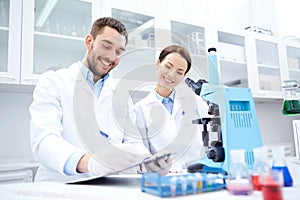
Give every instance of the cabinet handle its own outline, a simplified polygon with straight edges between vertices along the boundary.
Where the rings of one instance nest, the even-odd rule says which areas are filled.
[[[27,77],[29,78],[24,78],[25,81],[32,81],[30,82],[34,81],[38,81],[39,78],[35,78]]]
[[[16,80],[16,77],[12,76],[10,76],[0,75],[0,79],[5,79]]]
[[[266,93],[262,92],[257,92],[257,95],[260,96],[266,96]]]

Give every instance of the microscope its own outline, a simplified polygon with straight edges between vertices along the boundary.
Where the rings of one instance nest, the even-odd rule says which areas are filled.
[[[196,162],[188,167],[188,172],[194,172],[199,171],[204,172],[221,173],[225,174],[228,172],[230,163],[230,150],[237,149],[245,149],[245,162],[250,170],[251,168],[252,170],[254,162],[253,149],[262,146],[262,141],[260,133],[258,121],[256,113],[255,106],[251,91],[249,88],[236,88],[219,85],[210,84],[207,80],[200,79],[196,82],[189,78],[186,78],[185,82],[195,93],[197,95],[203,98],[208,104],[208,111],[209,117],[202,118],[193,120],[192,123],[203,125],[202,136],[203,144],[206,150],[205,158]],[[215,66],[217,62],[210,62]]]

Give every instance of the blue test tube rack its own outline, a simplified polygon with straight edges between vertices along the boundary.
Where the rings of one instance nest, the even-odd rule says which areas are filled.
[[[214,191],[221,190],[226,188],[226,183],[225,181],[226,177],[222,174],[217,174],[195,173],[175,175],[161,176],[157,173],[143,173],[141,181],[141,191],[147,193],[155,195],[161,197],[171,197],[188,195]],[[173,181],[175,176],[175,184]],[[199,176],[202,178],[199,180]],[[195,183],[196,180],[196,185]]]

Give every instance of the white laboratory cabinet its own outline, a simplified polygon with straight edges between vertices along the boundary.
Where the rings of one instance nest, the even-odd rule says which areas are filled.
[[[22,28],[21,30],[22,8],[22,1],[0,0],[0,83],[20,83],[20,64],[21,58],[20,60],[21,44],[21,34]]]
[[[23,4],[23,19],[22,24],[24,24],[22,32],[21,67],[21,84],[35,84],[40,74],[48,70],[54,70],[68,66],[75,61],[82,59],[86,49],[85,46],[85,35],[89,33],[92,21],[93,7],[93,1],[71,0],[37,0],[33,1],[28,1]]]
[[[168,14],[160,12],[169,6],[166,2],[160,1],[156,4],[151,1],[134,1],[134,5],[129,5],[124,2],[116,0],[102,2],[102,14],[112,16],[121,20],[129,28],[129,43],[128,47],[129,51],[125,53],[123,60],[121,60],[120,67],[115,69],[113,74],[115,78],[125,78],[140,79],[145,76],[141,74],[135,77],[126,75],[136,69],[143,65],[152,66],[151,62],[157,57],[157,53],[164,47],[171,43],[175,43],[185,47],[191,52],[193,64],[191,71],[186,75],[196,80],[200,78],[208,79],[207,54],[207,49],[211,47],[216,47],[217,49],[220,79],[223,84],[233,87],[247,87],[251,88],[254,98],[263,101],[273,101],[280,102],[283,98],[282,85],[285,79],[300,79],[299,59],[300,43],[294,42],[288,42],[281,38],[274,36],[255,32],[248,30],[231,30],[217,27],[199,18],[194,9],[189,13],[184,14],[178,11],[170,10]],[[148,76],[150,81],[155,80],[155,76],[153,68],[149,67],[153,71],[147,71]]]
[[[81,60],[85,52],[84,37],[89,31],[92,21],[101,16],[112,16],[118,18],[127,26],[129,33],[129,43],[119,67],[113,71],[113,77],[118,79],[123,78],[151,81],[155,81],[154,63],[160,50],[171,43],[175,43],[186,47],[192,54],[193,66],[188,76],[196,80],[200,78],[208,79],[207,56],[207,48],[216,47],[219,60],[219,66],[220,78],[223,84],[234,87],[251,87],[254,97],[262,99],[283,99],[283,93],[281,88],[284,80],[300,78],[299,58],[300,46],[299,42],[288,42],[280,38],[244,30],[226,30],[213,26],[198,16],[195,9],[187,8],[191,10],[191,13],[178,12],[179,9],[170,9],[167,14],[160,11],[168,9],[169,4],[164,1],[153,2],[149,0],[141,1],[133,0],[132,4],[117,0],[106,1],[84,0],[35,0],[23,2],[19,1],[0,0],[1,17],[0,26],[0,83],[30,84],[34,85],[37,81],[40,74],[50,69],[54,70],[68,66],[75,61]],[[128,76],[132,72],[138,72],[132,76]],[[141,74],[145,72],[148,76]]]

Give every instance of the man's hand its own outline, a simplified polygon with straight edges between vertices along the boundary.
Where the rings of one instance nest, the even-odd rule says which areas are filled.
[[[119,144],[115,143],[111,143],[112,145],[108,150],[108,148],[104,150],[98,154],[95,155],[99,157],[94,157],[90,156],[89,158],[88,165],[88,171],[90,175],[95,176],[103,176],[114,173],[120,172],[135,167],[135,170],[133,169],[137,174],[138,168],[134,165],[138,165],[143,159],[145,157],[144,154],[137,154],[137,149],[135,148],[130,144],[121,143]]]
[[[146,158],[141,166],[142,173],[143,172],[156,172],[160,174],[162,176],[168,174],[170,169],[172,165],[172,160],[170,157],[171,154],[169,153],[167,154],[163,152],[161,153],[159,153],[155,154],[148,158]]]
[[[111,168],[108,168],[108,167],[102,164],[95,159],[94,159],[91,155],[88,162],[88,173],[92,176],[104,176],[112,173],[115,171]]]

